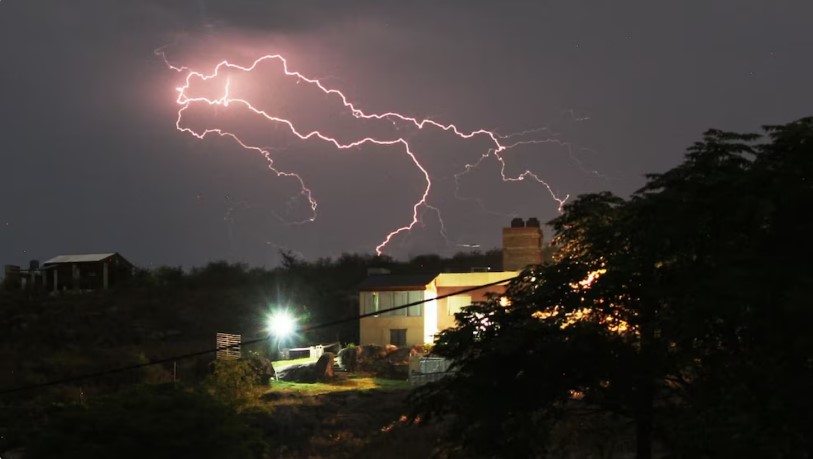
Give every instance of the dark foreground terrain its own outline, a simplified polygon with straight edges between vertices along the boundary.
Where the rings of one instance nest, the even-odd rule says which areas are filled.
[[[270,457],[336,458],[363,457],[390,457],[413,458],[431,457],[439,427],[414,424],[406,420],[407,407],[405,399],[410,391],[406,383],[375,380],[368,378],[348,379],[342,374],[334,384],[317,384],[313,385],[281,383],[259,397],[257,404],[247,409],[246,413],[252,413],[257,427],[263,431],[271,448]]]

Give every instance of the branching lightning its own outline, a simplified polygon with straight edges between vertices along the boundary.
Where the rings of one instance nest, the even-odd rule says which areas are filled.
[[[318,204],[311,190],[297,172],[279,170],[275,165],[270,149],[248,143],[233,132],[217,128],[197,130],[184,125],[184,114],[194,104],[205,104],[224,107],[241,106],[270,122],[282,125],[292,134],[301,140],[317,139],[327,143],[340,150],[346,150],[370,144],[401,149],[422,175],[425,183],[421,196],[412,206],[411,220],[387,234],[375,248],[377,254],[381,255],[386,247],[398,236],[411,230],[421,221],[422,214],[428,209],[437,215],[441,228],[441,234],[446,238],[445,227],[440,209],[429,202],[432,189],[432,179],[426,167],[422,165],[409,142],[403,137],[392,138],[362,137],[346,143],[319,130],[301,130],[290,120],[273,115],[254,105],[247,99],[233,95],[229,75],[233,72],[251,73],[265,62],[276,61],[281,64],[284,75],[313,86],[328,96],[335,97],[356,119],[369,120],[385,120],[397,125],[401,123],[420,129],[434,128],[450,133],[461,139],[480,137],[487,139],[492,145],[474,163],[465,165],[463,170],[455,175],[455,181],[477,167],[487,158],[494,157],[500,164],[500,178],[505,182],[536,181],[545,188],[560,210],[570,195],[560,197],[546,181],[533,171],[527,170],[515,175],[508,175],[505,153],[518,146],[551,143],[562,145],[566,143],[554,138],[526,138],[546,129],[541,128],[503,136],[494,130],[480,129],[465,132],[453,124],[446,124],[426,118],[422,119],[391,111],[384,113],[367,113],[356,106],[339,90],[325,86],[323,82],[289,69],[288,61],[281,55],[275,53],[256,58],[250,65],[240,65],[223,60],[206,73],[172,65],[161,48],[154,53],[162,58],[168,67],[184,76],[184,83],[177,88],[178,95],[176,101],[179,107],[175,125],[177,130],[200,139],[213,135],[230,138],[243,148],[260,154],[267,160],[269,169],[278,176],[294,179],[300,185],[300,193],[307,198],[312,215],[298,224],[316,220]],[[190,89],[194,81],[207,81],[225,76],[222,94],[216,98],[189,96]]]

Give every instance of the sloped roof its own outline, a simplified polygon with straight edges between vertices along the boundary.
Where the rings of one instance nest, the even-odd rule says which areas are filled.
[[[114,253],[92,254],[59,255],[43,262],[44,265],[52,264],[67,263],[97,262],[98,262],[117,254],[114,251]]]
[[[422,290],[437,277],[436,273],[422,274],[390,275],[379,275],[371,276],[364,280],[359,286],[359,291],[390,290]]]

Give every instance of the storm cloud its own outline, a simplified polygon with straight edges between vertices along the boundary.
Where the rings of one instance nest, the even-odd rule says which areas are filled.
[[[397,150],[368,148],[340,153],[323,146],[293,141],[270,125],[258,130],[275,149],[275,161],[301,172],[319,201],[319,219],[304,225],[290,225],[307,210],[296,185],[269,172],[264,158],[241,149],[230,139],[198,139],[175,130],[179,77],[153,52],[161,47],[173,63],[204,69],[225,58],[246,62],[266,53],[284,53],[292,67],[342,90],[358,105],[371,112],[397,111],[474,129],[489,128],[504,134],[533,129],[565,142],[511,150],[509,173],[531,168],[545,178],[558,193],[571,195],[608,189],[624,196],[643,184],[643,173],[662,171],[679,163],[685,150],[707,127],[748,131],[810,115],[813,36],[807,24],[813,13],[811,2],[744,1],[600,4],[565,2],[343,2],[55,0],[1,0],[0,17],[0,261],[17,264],[62,253],[119,251],[139,265],[195,265],[218,259],[273,266],[279,249],[290,249],[312,258],[348,252],[371,252],[384,233],[408,220],[421,179]],[[451,253],[471,244],[486,249],[499,245],[499,229],[514,215],[535,216],[546,222],[558,212],[547,191],[533,183],[505,184],[496,179],[497,163],[488,162],[456,184],[453,173],[489,148],[484,142],[465,141],[432,132],[411,135],[439,187],[434,203],[442,209],[448,240],[442,237],[438,220],[427,214],[425,224],[393,242],[388,253],[401,257],[427,252]],[[290,90],[276,100],[294,113],[326,115],[341,134],[347,115],[333,106],[306,102]],[[273,95],[272,75],[265,73],[267,87],[258,79],[258,94]],[[211,112],[207,123],[227,115]]]

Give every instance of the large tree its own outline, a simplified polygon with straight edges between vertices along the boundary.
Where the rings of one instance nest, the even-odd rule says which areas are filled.
[[[559,251],[551,264],[529,268],[507,291],[512,304],[504,308],[497,299],[468,308],[457,315],[457,327],[440,334],[435,351],[454,360],[455,374],[414,394],[416,414],[446,416],[465,451],[498,456],[544,455],[548,448],[547,435],[561,419],[574,416],[573,411],[597,410],[632,420],[638,458],[651,457],[653,440],[676,455],[690,457],[727,455],[798,456],[812,453],[805,426],[813,419],[813,405],[807,392],[813,385],[813,341],[805,330],[813,316],[808,296],[813,283],[810,205],[813,201],[813,117],[785,125],[765,127],[766,136],[710,131],[689,150],[685,162],[664,174],[650,175],[646,185],[627,200],[605,193],[586,195],[565,206],[563,214],[552,222]]]

